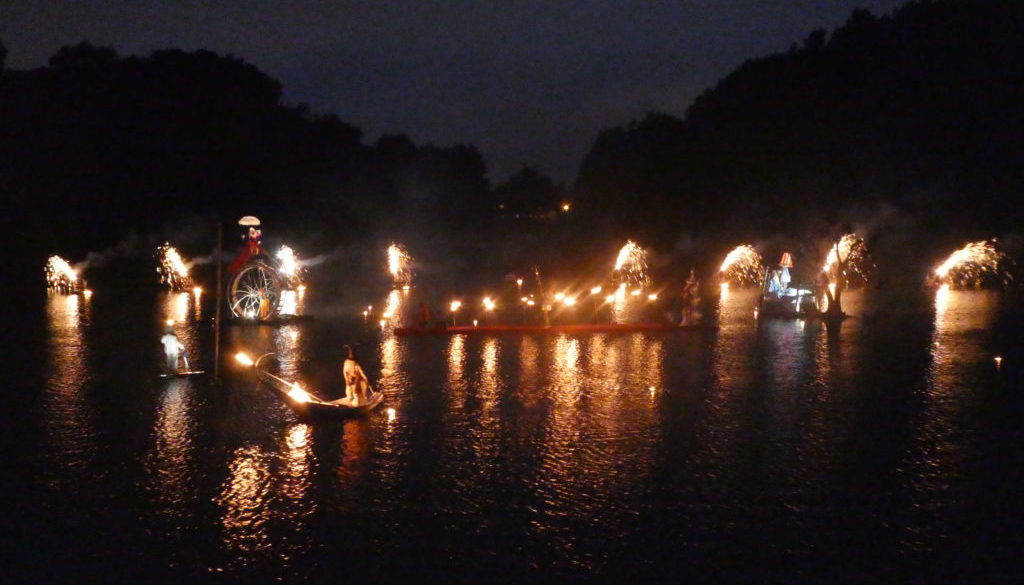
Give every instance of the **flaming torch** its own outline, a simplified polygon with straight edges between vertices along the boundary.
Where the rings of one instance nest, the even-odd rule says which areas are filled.
[[[628,240],[618,253],[614,269],[619,278],[619,282],[628,286],[642,288],[650,284],[650,279],[648,273],[648,266],[646,260],[647,252],[632,240]]]
[[[413,259],[404,248],[401,244],[391,243],[387,250],[388,266],[388,270],[392,277],[395,286],[408,290],[413,279],[413,273],[411,269],[411,264]]]
[[[79,291],[80,286],[80,282],[77,271],[64,259],[60,256],[54,255],[48,259],[45,269],[48,290],[49,289],[61,294],[73,294]]]
[[[934,271],[934,277],[942,286],[960,288],[972,287],[977,288],[997,281],[1004,286],[1009,282],[1010,276],[1004,267],[1007,256],[996,248],[996,239],[968,243],[963,247],[955,251],[939,266]]]
[[[160,276],[160,282],[168,285],[172,291],[184,291],[193,287],[193,282],[186,264],[177,249],[166,243],[157,249],[158,266],[157,271]]]
[[[736,247],[727,254],[719,270],[719,276],[723,290],[727,289],[731,282],[741,286],[757,285],[763,273],[763,259],[753,247],[744,243]]]

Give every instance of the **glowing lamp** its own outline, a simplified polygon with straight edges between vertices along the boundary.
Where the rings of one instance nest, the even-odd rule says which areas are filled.
[[[247,366],[253,366],[254,364],[253,360],[244,352],[239,352],[235,354],[235,359],[240,363]]]

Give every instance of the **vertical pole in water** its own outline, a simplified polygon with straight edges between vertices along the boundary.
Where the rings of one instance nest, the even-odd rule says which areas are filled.
[[[214,375],[214,379],[218,384],[220,381],[219,371],[220,369],[220,344],[221,322],[221,314],[223,302],[222,295],[223,291],[222,282],[222,223],[218,217],[217,241],[217,258],[216,256],[217,269],[216,288],[217,286],[216,298],[215,321],[215,336]]]

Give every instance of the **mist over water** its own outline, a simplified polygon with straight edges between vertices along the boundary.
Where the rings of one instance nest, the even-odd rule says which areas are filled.
[[[312,286],[295,308],[318,318],[280,327],[227,327],[222,331],[225,351],[276,352],[275,371],[330,399],[341,395],[340,346],[353,343],[373,384],[386,394],[386,406],[364,420],[302,421],[245,370],[225,361],[221,388],[203,379],[158,379],[162,322],[170,317],[194,367],[211,370],[213,294],[161,293],[130,298],[50,296],[19,317],[31,334],[18,352],[36,356],[13,373],[12,388],[23,388],[17,428],[6,446],[24,471],[4,488],[11,515],[13,574],[45,580],[92,577],[115,581],[152,576],[303,582],[349,577],[389,582],[440,577],[457,580],[626,577],[656,581],[855,582],[1006,574],[1018,565],[1020,505],[1014,487],[1023,478],[1019,346],[1013,333],[1023,322],[1006,293],[941,290],[921,304],[879,308],[866,290],[843,296],[850,319],[836,329],[815,321],[754,319],[755,291],[732,288],[708,312],[718,331],[661,334],[401,336],[356,312],[320,311],[328,305]],[[414,319],[421,304],[416,288],[367,300],[395,311],[394,324]]]

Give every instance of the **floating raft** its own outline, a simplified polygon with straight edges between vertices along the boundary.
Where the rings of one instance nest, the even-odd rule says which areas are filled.
[[[544,326],[540,325],[492,325],[433,327],[401,327],[394,330],[395,335],[437,335],[514,333],[529,334],[599,333],[631,333],[635,332],[666,333],[686,331],[701,331],[718,329],[711,325],[671,325],[659,323],[637,323],[625,324],[598,323],[594,324],[568,324]]]
[[[186,370],[170,373],[162,373],[158,375],[162,378],[182,378],[192,376],[197,376],[204,375],[207,373],[203,370]]]
[[[248,319],[228,318],[224,319],[223,324],[231,326],[279,326],[312,321],[313,315],[283,315],[266,320]]]

